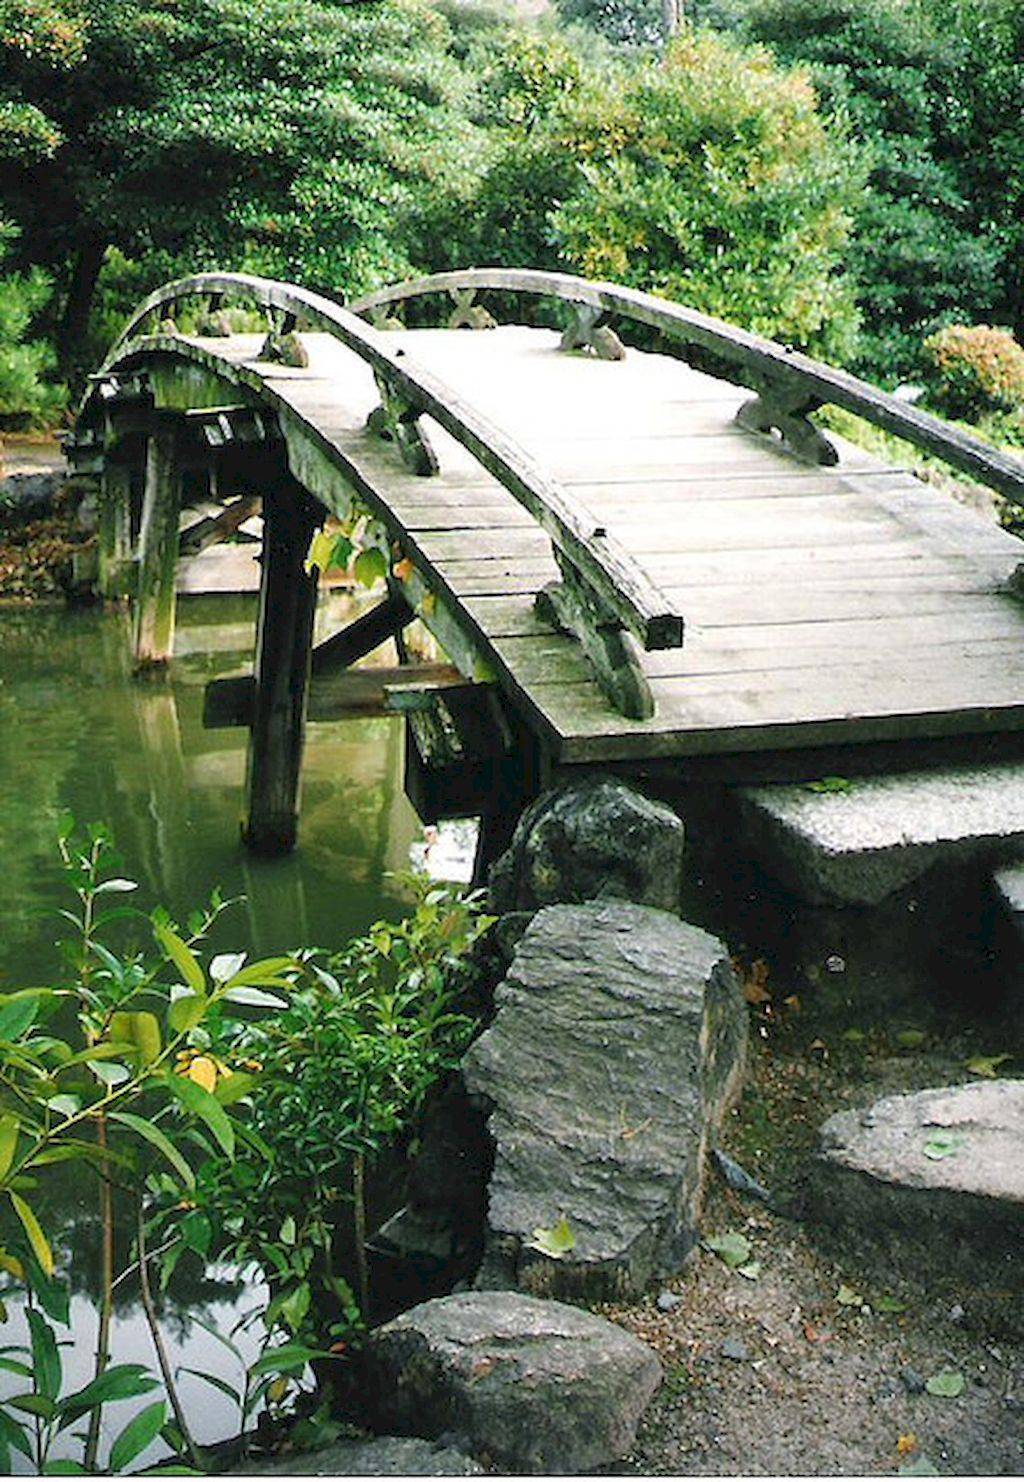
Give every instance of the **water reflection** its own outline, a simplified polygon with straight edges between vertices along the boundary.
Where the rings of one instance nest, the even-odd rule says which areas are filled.
[[[388,719],[364,719],[310,729],[305,761],[300,850],[278,862],[252,859],[238,842],[247,732],[202,730],[202,684],[217,673],[235,670],[252,643],[254,606],[250,599],[198,598],[180,603],[181,653],[168,680],[132,680],[126,618],[117,612],[0,611],[0,849],[5,885],[0,944],[0,991],[45,982],[57,965],[51,910],[65,901],[54,847],[58,818],[67,809],[80,820],[101,820],[112,830],[129,872],[140,881],[139,905],[161,903],[182,918],[216,887],[245,900],[220,919],[211,944],[265,955],[307,944],[335,947],[379,916],[402,912],[406,899],[387,874],[408,868],[409,846],[421,831],[402,790],[401,722]],[[60,1247],[70,1255],[73,1323],[64,1361],[70,1386],[88,1378],[96,1332],[95,1294],[100,1240],[94,1179],[83,1170],[60,1178],[60,1208],[46,1211]],[[228,1270],[202,1281],[183,1262],[168,1294],[165,1314],[174,1364],[222,1371],[230,1355],[192,1320],[197,1313],[226,1333],[260,1295]],[[133,1283],[121,1286],[114,1328],[115,1360],[154,1363]],[[201,1443],[230,1434],[235,1420],[229,1400],[196,1379],[185,1379],[185,1393]],[[110,1408],[105,1425],[115,1435],[132,1411],[129,1401]],[[1,1332],[4,1344],[22,1341],[24,1320],[15,1312]],[[336,596],[319,622],[332,630],[348,617]],[[250,1333],[244,1342],[254,1356],[258,1337]],[[155,1458],[160,1444],[136,1465]]]

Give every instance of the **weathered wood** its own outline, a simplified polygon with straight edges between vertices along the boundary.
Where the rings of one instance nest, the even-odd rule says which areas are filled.
[[[404,689],[426,692],[460,686],[465,683],[458,670],[445,663],[416,662],[406,665],[377,665],[339,670],[311,676],[308,693],[306,720],[310,723],[336,722],[351,718],[394,714],[400,707],[389,698]],[[221,729],[252,725],[255,709],[255,679],[253,674],[223,678],[209,682],[204,689],[203,725],[205,729]]]
[[[577,640],[592,667],[599,687],[620,714],[633,720],[647,720],[654,714],[655,705],[635,640],[618,625],[609,623],[570,564],[563,559],[560,563],[562,573],[561,580],[544,588],[536,598],[537,612],[547,621]]]
[[[415,619],[415,611],[400,593],[394,592],[368,612],[361,615],[341,630],[316,646],[313,650],[311,668],[313,675],[319,675],[350,666],[399,633]]]
[[[799,352],[688,308],[630,288],[537,270],[484,268],[442,273],[392,286],[356,301],[351,309],[364,315],[424,295],[471,288],[562,299],[653,327],[679,345],[711,351],[722,372],[738,384],[749,386],[760,394],[768,384],[800,381],[807,395],[823,405],[836,405],[935,455],[1018,504],[1024,503],[1024,463],[995,449],[975,437],[843,371],[817,362]]]
[[[194,556],[214,545],[230,538],[251,518],[259,512],[262,500],[256,495],[239,497],[218,514],[205,516],[182,532],[179,541],[179,555],[184,556]]]
[[[583,304],[574,304],[571,309],[570,320],[561,337],[560,347],[563,351],[590,350],[600,359],[614,361],[624,360],[627,352],[621,341],[611,328],[601,322],[603,316],[597,308]]]
[[[745,429],[763,434],[778,431],[784,442],[800,460],[813,464],[830,466],[838,463],[838,454],[834,444],[810,421],[810,415],[820,407],[819,399],[808,395],[797,380],[792,386],[770,385],[758,396],[742,405],[736,415],[736,422]]]
[[[97,520],[97,587],[101,596],[109,599],[127,596],[132,562],[131,545],[131,494],[132,468],[126,463],[106,459],[99,481]]]
[[[496,322],[491,314],[482,306],[474,304],[476,289],[457,289],[452,291],[451,297],[455,306],[448,317],[448,325],[450,329],[465,328],[478,330],[496,328]]]
[[[144,667],[165,663],[172,656],[176,605],[175,582],[178,558],[178,531],[181,500],[181,470],[177,460],[178,433],[174,425],[164,421],[147,439],[145,486],[140,526],[138,572],[135,599],[135,657],[137,665]]]
[[[313,630],[316,609],[317,571],[306,572],[305,561],[312,533],[323,516],[285,475],[268,483],[263,496],[264,520],[263,562],[255,660],[255,683],[246,782],[246,815],[242,835],[248,847],[258,854],[278,854],[290,851],[296,843],[299,807],[300,766],[304,740]]]
[[[394,443],[408,469],[419,477],[428,477],[437,473],[439,465],[429,439],[421,425],[423,409],[412,400],[393,390],[384,374],[377,372],[376,377],[382,403],[369,414],[367,428],[386,441]]]

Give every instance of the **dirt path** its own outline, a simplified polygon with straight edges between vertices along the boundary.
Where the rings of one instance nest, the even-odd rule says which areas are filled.
[[[1024,1276],[1012,1295],[979,1270],[977,1286],[953,1279],[937,1259],[929,1268],[897,1269],[869,1235],[827,1231],[770,1213],[757,1201],[739,1197],[717,1178],[709,1193],[705,1230],[743,1234],[751,1245],[746,1277],[703,1248],[670,1287],[682,1300],[671,1312],[659,1312],[655,1300],[611,1314],[660,1350],[668,1379],[645,1421],[628,1469],[638,1473],[701,1475],[880,1475],[900,1473],[1024,1475]],[[1007,1000],[1000,1007],[929,1004],[909,1028],[906,1009],[856,1025],[856,1012],[832,1016],[805,1004],[778,1017],[783,987],[761,1011],[750,1083],[723,1136],[723,1147],[797,1211],[804,1172],[824,1116],[841,1105],[864,1104],[887,1092],[969,1079],[964,1062],[976,1053],[1007,1053],[1006,1073],[1024,1071],[1024,1016]],[[924,1383],[946,1369],[963,1376],[963,1392],[953,1399],[932,1395]]]

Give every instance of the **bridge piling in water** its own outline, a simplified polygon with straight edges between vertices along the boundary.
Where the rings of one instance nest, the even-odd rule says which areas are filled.
[[[145,485],[139,540],[138,582],[136,595],[135,660],[139,669],[165,663],[172,655],[176,607],[176,578],[178,558],[182,471],[177,454],[178,434],[172,422],[161,422],[154,427],[147,438]]]
[[[245,843],[253,852],[272,855],[288,852],[295,847],[298,825],[301,761],[304,742],[318,579],[317,569],[306,570],[306,558],[312,536],[326,512],[284,473],[267,483],[263,498],[264,528],[255,663],[255,683],[246,774],[246,815],[242,830]]]

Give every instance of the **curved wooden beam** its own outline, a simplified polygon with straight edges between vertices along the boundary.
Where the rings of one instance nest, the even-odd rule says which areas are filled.
[[[646,650],[680,647],[683,639],[683,620],[630,554],[608,535],[601,525],[503,431],[392,342],[388,334],[366,324],[361,318],[323,295],[296,286],[244,274],[210,272],[183,278],[156,290],[138,307],[110,352],[97,380],[122,361],[148,319],[162,323],[177,302],[191,297],[232,296],[253,300],[272,314],[289,315],[331,335],[364,360],[406,406],[431,417],[471,453],[527,509],[579,575],[607,617],[632,631]]]
[[[554,272],[486,267],[437,274],[388,287],[352,303],[353,313],[365,314],[418,297],[467,291],[492,291],[555,299],[650,326],[677,343],[709,350],[722,362],[727,378],[756,391],[761,419],[774,403],[836,405],[941,459],[1018,505],[1024,505],[1024,462],[850,374],[720,320],[638,290]]]

